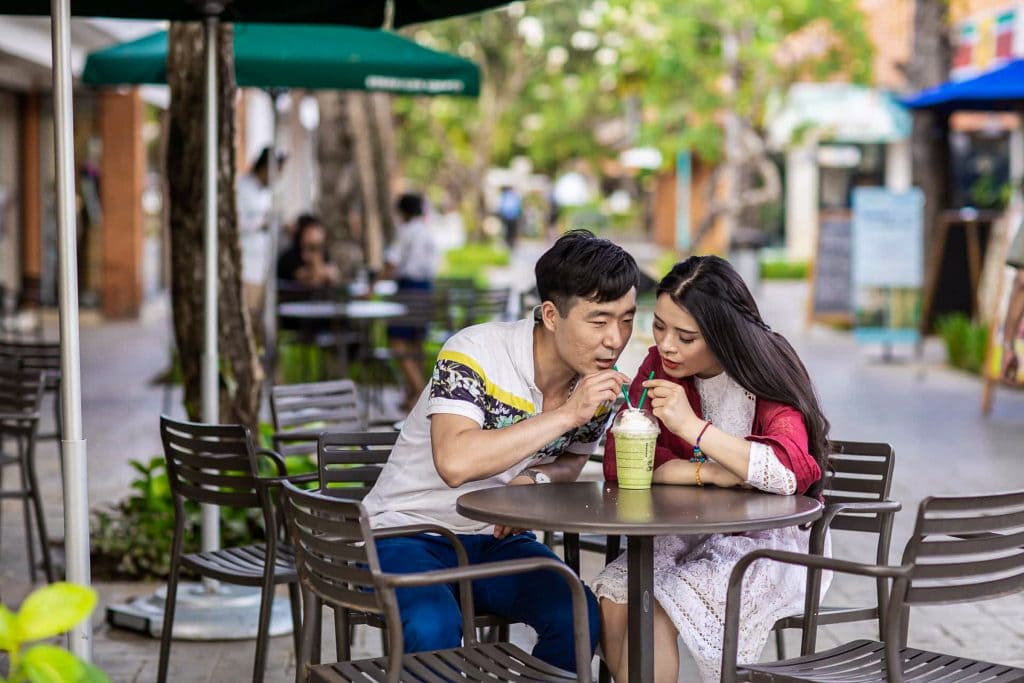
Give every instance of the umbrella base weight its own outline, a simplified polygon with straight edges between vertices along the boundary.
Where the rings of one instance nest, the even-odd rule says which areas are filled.
[[[173,631],[173,639],[203,641],[256,639],[260,604],[260,589],[222,584],[211,590],[198,583],[181,583],[178,588]],[[129,630],[156,638],[161,638],[166,588],[162,587],[150,596],[134,599],[125,604],[109,606],[106,611],[107,622],[113,627]],[[290,605],[287,599],[276,597],[271,612],[269,636],[287,635],[292,632]]]

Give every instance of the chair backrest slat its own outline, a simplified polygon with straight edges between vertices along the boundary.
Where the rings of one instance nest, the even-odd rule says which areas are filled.
[[[891,490],[894,455],[893,449],[889,444],[881,443],[836,440],[831,442],[832,451],[823,491],[827,503],[852,502],[875,502],[888,499]],[[833,529],[878,533],[882,531],[883,519],[882,514],[839,513],[831,524]]]
[[[0,364],[0,413],[34,414],[39,411],[43,388],[43,376],[39,370],[15,365],[16,362]]]
[[[301,490],[289,482],[285,482],[282,499],[290,537],[294,549],[296,568],[302,583],[330,605],[338,605],[379,615],[385,614],[385,591],[393,601],[393,593],[386,589],[377,590],[374,584],[375,577],[381,574],[366,511],[358,501],[330,498],[318,492]]]
[[[318,463],[320,490],[334,497],[363,499],[378,479],[381,470],[386,463],[399,436],[399,432],[389,431],[385,432],[329,432],[321,435],[318,445]]]
[[[909,587],[906,598],[907,604],[928,604],[990,599],[1024,590],[1024,549],[1021,542],[1024,537],[1024,491],[968,497],[937,497],[925,499],[920,505],[914,531],[904,553],[903,564],[911,567]]]
[[[241,425],[210,425],[180,421],[161,416],[161,436],[168,468],[169,485],[174,494],[195,502],[213,504],[239,508],[261,508],[263,505],[253,467],[254,458],[249,430]]]

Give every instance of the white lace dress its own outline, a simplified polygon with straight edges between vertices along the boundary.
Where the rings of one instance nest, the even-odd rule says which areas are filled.
[[[665,536],[654,538],[654,596],[669,616],[694,659],[705,682],[718,681],[720,676],[726,594],[729,575],[737,560],[750,551],[765,548],[807,553],[809,533],[795,526],[736,535]],[[738,659],[740,663],[757,661],[773,625],[779,618],[803,611],[806,572],[803,568],[759,560],[747,570],[742,595]],[[750,433],[754,421],[756,398],[723,373],[708,380],[694,380],[700,395],[703,415],[717,427],[735,436],[744,437]],[[747,483],[760,490],[787,495],[795,492],[796,477],[779,462],[770,446],[752,442]],[[593,589],[597,596],[622,604],[627,602],[627,563],[624,554],[604,569],[595,580]],[[825,573],[822,578],[823,592],[831,581],[831,573]],[[830,543],[826,540],[826,554],[830,554]]]

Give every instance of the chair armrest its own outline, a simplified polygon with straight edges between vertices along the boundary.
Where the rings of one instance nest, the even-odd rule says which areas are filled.
[[[275,448],[280,448],[282,443],[292,443],[311,442],[316,443],[321,435],[327,428],[320,430],[297,430],[289,432],[277,432],[272,435],[272,441]]]
[[[812,525],[810,543],[811,553],[819,554],[823,552],[825,534],[829,529],[836,516],[841,513],[874,513],[891,516],[902,509],[902,505],[899,501],[884,500],[880,501],[844,502],[826,505],[821,517]]]
[[[318,472],[307,472],[293,475],[265,476],[258,476],[257,479],[261,484],[270,485],[279,485],[286,481],[297,484],[310,483],[318,482]]]
[[[560,561],[545,557],[528,558],[484,563],[470,566],[408,574],[383,574],[378,579],[381,584],[393,588],[403,588],[460,582],[477,579],[484,579],[543,570],[553,571],[561,576],[569,586],[572,601],[578,681],[589,681],[590,662],[591,658],[588,606],[583,584],[569,566]],[[464,638],[468,643],[475,639],[473,628],[475,614],[472,601],[462,605]]]
[[[766,559],[793,565],[803,566],[810,569],[829,570],[845,573],[876,578],[899,578],[909,576],[911,566],[875,565],[824,557],[819,555],[764,549],[759,549],[744,555],[734,566],[729,579],[725,615],[723,651],[722,658],[722,683],[737,683],[737,661],[739,616],[743,577],[751,564],[757,560]],[[805,615],[806,628],[815,628],[814,615]]]

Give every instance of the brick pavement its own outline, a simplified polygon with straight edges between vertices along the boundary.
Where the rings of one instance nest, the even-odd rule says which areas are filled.
[[[893,496],[905,503],[894,530],[893,560],[909,535],[917,502],[926,495],[1024,489],[1024,392],[999,392],[992,417],[980,417],[980,383],[976,378],[943,367],[941,348],[929,342],[922,360],[882,364],[878,354],[858,349],[848,334],[803,325],[805,290],[803,284],[766,283],[759,297],[767,321],[793,341],[813,376],[837,438],[890,441],[896,447],[897,461]],[[82,330],[83,406],[90,465],[90,497],[93,505],[118,499],[133,475],[126,461],[160,453],[156,421],[162,407],[161,390],[146,386],[146,380],[166,365],[169,325],[159,307],[144,322],[89,325]],[[911,617],[910,641],[914,645],[1024,666],[1024,595],[986,603],[916,610]],[[207,643],[176,642],[172,651],[172,681],[243,681],[251,674],[252,641]],[[106,628],[96,612],[95,661],[117,681],[151,681],[155,676],[158,642]],[[20,506],[8,501],[4,505],[0,586],[5,602],[17,603],[28,590]],[[39,466],[51,537],[62,534],[59,470],[55,449],[48,443],[40,449]],[[273,638],[267,680],[286,681],[294,676],[290,637]],[[866,602],[874,594],[872,585],[840,576],[828,596],[837,603]],[[102,601],[116,603],[130,596],[150,594],[152,584],[98,584]],[[540,247],[527,243],[510,270],[497,273],[495,279],[521,283]],[[874,556],[865,539],[838,533],[834,540],[837,556]],[[632,347],[620,366],[638,363],[649,340],[649,317],[640,316]],[[871,635],[871,629],[862,625],[823,629],[819,642],[824,647],[849,637]],[[360,631],[355,653],[361,656],[380,652],[376,635]],[[599,569],[597,558],[585,553],[584,578],[592,577]],[[527,646],[532,636],[524,630],[513,633],[516,640]]]

